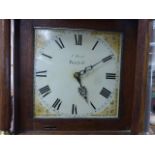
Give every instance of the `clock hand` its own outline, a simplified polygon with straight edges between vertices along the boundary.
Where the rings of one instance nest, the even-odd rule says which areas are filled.
[[[82,86],[80,73],[79,72],[75,72],[74,75],[74,77],[78,82],[80,86],[81,88]]]
[[[78,72],[75,73],[78,74],[80,77],[85,74],[92,70],[93,68],[102,62],[104,63],[111,59],[113,56],[114,55],[110,55],[102,59],[96,63],[92,65],[86,67],[82,70],[81,70]]]
[[[81,78],[79,72],[75,72],[74,75],[74,77],[78,82],[80,86],[78,89],[80,95],[84,98],[87,103],[88,103],[87,91],[86,87],[82,85],[81,80]]]
[[[80,95],[84,98],[87,103],[88,103],[88,101],[87,90],[85,86],[80,87],[78,88]]]
[[[78,72],[76,72],[74,73],[74,77],[78,82],[80,86],[78,89],[80,94],[85,100],[88,104],[87,90],[86,87],[82,85],[81,79],[81,75],[82,76],[93,69],[93,68],[102,62],[104,63],[111,59],[113,56],[114,55],[110,55],[102,59],[96,63],[92,65],[85,67],[85,69]]]

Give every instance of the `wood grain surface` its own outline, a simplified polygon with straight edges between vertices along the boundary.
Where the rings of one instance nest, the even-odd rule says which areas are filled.
[[[11,107],[10,98],[10,20],[0,20],[0,130],[6,131],[9,130],[10,126]]]

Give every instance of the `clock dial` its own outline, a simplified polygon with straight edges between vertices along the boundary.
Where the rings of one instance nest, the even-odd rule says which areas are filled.
[[[36,118],[105,118],[118,117],[119,97],[120,74],[121,54],[121,49],[122,35],[118,32],[109,32],[78,29],[69,29],[35,28],[35,45],[34,68],[34,114]],[[106,111],[108,107],[109,112]]]

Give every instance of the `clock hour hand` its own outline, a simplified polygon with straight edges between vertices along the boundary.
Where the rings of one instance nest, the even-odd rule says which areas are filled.
[[[88,103],[88,99],[87,90],[85,86],[81,86],[83,87],[79,87],[78,90],[80,95],[84,98],[87,103]]]
[[[82,86],[80,73],[79,72],[75,72],[74,75],[74,77],[78,82],[80,86],[81,88]]]
[[[79,72],[75,72],[74,75],[74,77],[78,82],[80,86],[78,89],[80,95],[84,98],[87,103],[88,103],[87,91],[86,87],[82,85],[81,80],[81,78]]]
[[[110,55],[102,59],[96,63],[92,65],[86,67],[82,70],[81,70],[78,72],[76,73],[78,73],[80,77],[84,75],[85,74],[86,74],[91,71],[94,67],[101,63],[104,63],[110,60],[111,58],[112,60],[113,55]]]

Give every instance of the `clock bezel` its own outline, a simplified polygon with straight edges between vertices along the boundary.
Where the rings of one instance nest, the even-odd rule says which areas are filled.
[[[16,121],[15,126],[18,133],[24,132],[35,131],[40,131],[44,133],[52,133],[56,132],[65,133],[65,132],[70,133],[74,132],[87,133],[99,133],[107,131],[130,131],[133,127],[132,128],[133,111],[133,107],[137,104],[134,102],[135,90],[135,77],[136,59],[138,52],[137,48],[138,32],[138,20],[21,20],[16,22],[16,40],[18,40],[16,44],[16,55],[19,55],[16,58],[16,70],[18,70],[18,74],[16,74],[17,79],[15,79],[17,84],[16,89],[16,93],[18,96],[16,102],[16,106],[15,119]],[[33,61],[34,57],[33,52],[33,42],[34,28],[35,26],[44,27],[56,27],[81,28],[92,29],[106,31],[114,31],[123,33],[124,38],[123,39],[122,60],[120,90],[120,97],[119,118],[98,120],[96,119],[77,119],[79,120],[71,119],[33,119],[33,109],[32,105],[33,101]],[[29,38],[26,40],[24,39]],[[28,78],[24,77],[27,76]],[[132,64],[129,63],[132,62]]]

